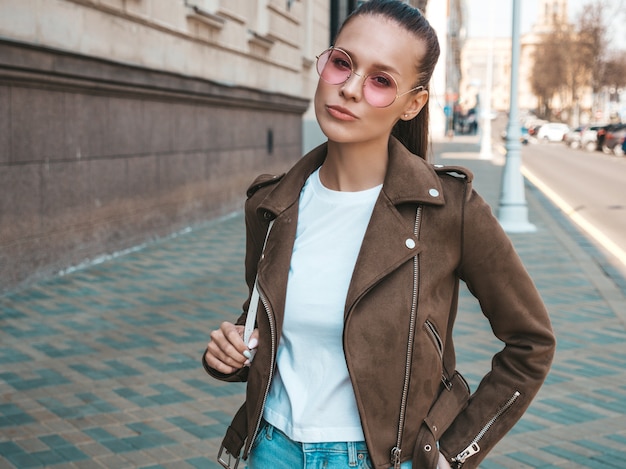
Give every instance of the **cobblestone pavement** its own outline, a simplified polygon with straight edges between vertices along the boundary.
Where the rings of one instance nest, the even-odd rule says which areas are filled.
[[[243,266],[244,231],[242,214],[234,214],[103,262],[0,296],[0,468],[218,468],[215,458],[225,428],[244,397],[244,385],[220,383],[206,376],[198,361],[210,333],[222,320],[236,318],[244,297]],[[534,187],[526,187],[531,222],[539,228],[536,233],[511,236],[549,308],[558,340],[558,351],[550,376],[526,415],[480,466],[484,468],[626,468],[626,304],[621,284],[601,270],[600,253],[583,244],[583,238]],[[499,349],[475,300],[463,290],[456,330],[459,367],[474,388],[489,366],[492,353]],[[496,208],[502,165],[478,159],[476,140],[436,144],[435,149],[441,163],[466,165],[475,172],[477,188]]]

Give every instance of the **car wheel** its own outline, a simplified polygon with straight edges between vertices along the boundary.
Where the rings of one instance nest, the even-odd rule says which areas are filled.
[[[617,145],[615,146],[613,151],[616,156],[620,156],[618,157],[624,156],[624,150],[622,146],[623,145]]]
[[[576,149],[580,148],[580,142],[576,141],[572,141],[570,144],[570,146],[572,149]]]
[[[603,154],[604,153],[609,155],[614,153],[613,152],[607,145],[603,144],[602,147]]]
[[[590,152],[594,152],[596,149],[597,144],[596,143],[595,141],[590,141],[586,143],[585,146],[586,151]]]

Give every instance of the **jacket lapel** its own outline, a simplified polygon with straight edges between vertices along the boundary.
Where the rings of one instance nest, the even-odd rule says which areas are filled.
[[[293,204],[276,218],[266,245],[263,257],[258,266],[258,280],[259,288],[264,294],[271,307],[279,329],[282,328],[282,322],[285,305],[286,291],[292,252],[296,234],[298,204]]]
[[[323,162],[326,156],[326,143],[313,150],[295,164],[276,185],[260,204],[257,209],[257,214],[261,219],[268,212],[275,216],[274,224],[266,245],[263,259],[258,264],[258,276],[259,288],[265,295],[273,311],[279,330],[281,330],[286,298],[286,291],[292,252],[296,234],[300,192],[307,179]]]
[[[433,168],[422,159],[412,154],[394,138],[390,138],[389,161],[382,191],[376,203],[358,256],[348,292],[345,311],[350,311],[356,301],[383,278],[423,250],[417,237],[414,233],[415,221],[418,206],[422,204],[435,205],[444,205],[444,200],[441,183]]]
[[[347,297],[345,310],[347,314],[358,299],[383,278],[420,252],[421,248],[418,239],[413,232],[414,221],[405,219],[382,191],[380,196],[376,203],[356,262]]]

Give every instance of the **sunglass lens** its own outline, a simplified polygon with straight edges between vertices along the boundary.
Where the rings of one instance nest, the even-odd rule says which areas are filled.
[[[323,80],[330,84],[339,84],[345,82],[352,72],[351,61],[349,57],[344,52],[334,49],[329,49],[319,56],[317,63],[317,69],[318,73]]]
[[[377,107],[385,107],[390,105],[395,99],[397,91],[396,83],[391,76],[384,72],[377,72],[367,76],[363,85],[363,91],[366,101],[371,105]]]

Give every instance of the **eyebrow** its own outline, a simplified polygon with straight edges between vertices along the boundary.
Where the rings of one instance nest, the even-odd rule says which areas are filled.
[[[384,71],[393,74],[397,76],[402,76],[398,70],[391,66],[387,64],[377,63],[373,63],[371,66],[371,70],[378,71]],[[335,47],[344,51],[348,54],[353,61],[356,67],[358,63],[353,52],[352,52],[347,49],[337,46]]]

